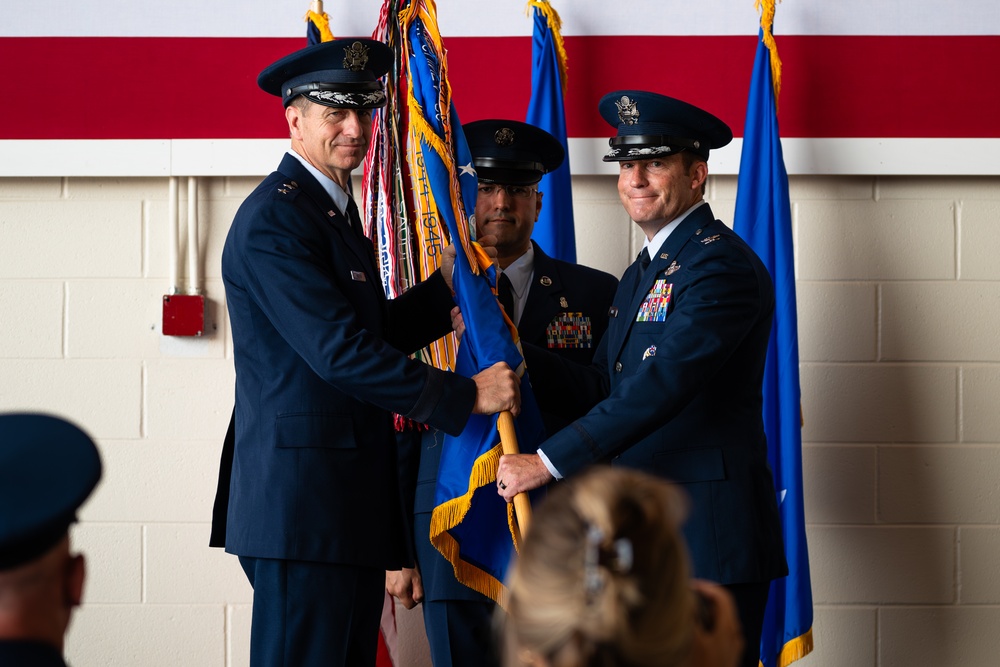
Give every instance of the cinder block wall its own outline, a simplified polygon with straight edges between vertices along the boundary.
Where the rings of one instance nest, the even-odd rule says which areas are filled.
[[[816,651],[799,663],[805,667],[900,667],[920,664],[993,665],[1000,650],[1000,418],[1000,272],[993,265],[999,253],[1000,178],[792,177],[791,189],[797,253],[806,502],[816,614]],[[73,532],[74,545],[88,556],[89,583],[84,606],[74,618],[66,651],[74,667],[174,666],[237,667],[247,664],[251,592],[234,557],[206,547],[220,446],[232,404],[232,354],[219,267],[222,243],[235,210],[258,179],[201,178],[201,263],[209,305],[205,337],[189,340],[161,336],[161,297],[169,292],[166,179],[80,179],[0,179],[0,410],[28,409],[55,412],[80,423],[98,439],[107,472]],[[642,243],[617,201],[613,177],[574,179],[579,261],[620,275]],[[429,666],[419,612],[399,609],[401,666]],[[718,216],[731,222],[737,182],[729,176],[711,178],[708,196]]]

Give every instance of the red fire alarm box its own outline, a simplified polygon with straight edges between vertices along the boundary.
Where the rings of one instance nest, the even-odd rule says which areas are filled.
[[[163,296],[163,312],[162,331],[164,335],[175,336],[202,336],[204,329],[205,297],[201,295],[184,295],[177,294]]]

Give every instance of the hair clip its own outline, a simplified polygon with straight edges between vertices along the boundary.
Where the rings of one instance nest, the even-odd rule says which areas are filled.
[[[587,531],[584,558],[584,585],[588,598],[593,598],[603,589],[603,578],[599,569],[601,564],[601,544],[604,538],[604,532],[596,526],[590,524]],[[633,543],[627,538],[620,538],[612,543],[613,561],[607,564],[609,568],[620,574],[626,574],[631,571],[634,560]]]
[[[603,532],[598,526],[590,525],[587,531],[584,558],[584,585],[588,598],[593,598],[599,593],[603,585],[601,575],[598,569],[600,545],[604,536]]]

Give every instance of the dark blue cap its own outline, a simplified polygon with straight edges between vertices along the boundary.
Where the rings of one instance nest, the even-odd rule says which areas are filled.
[[[535,126],[518,121],[490,119],[471,122],[462,126],[473,158],[479,180],[483,182],[516,185],[529,185],[539,182],[543,175],[557,169],[565,159],[565,151],[562,145],[553,135]]]
[[[312,45],[288,55],[265,68],[257,78],[258,86],[267,93],[281,97],[286,108],[298,95],[305,95],[311,102],[330,107],[369,109],[385,106],[386,98],[381,79],[391,67],[393,59],[392,52],[383,42],[364,38],[344,38]]]
[[[60,418],[41,414],[2,414],[0,418],[0,570],[11,569],[41,556],[60,541],[76,518],[76,512],[94,489],[101,476],[101,461],[95,444],[82,430]]]
[[[603,161],[641,160],[667,156],[682,151],[692,151],[707,161],[710,149],[717,149],[730,143],[733,137],[731,129],[722,120],[707,112],[686,102],[651,92],[632,90],[621,90],[606,94],[599,103],[599,110],[604,120],[617,129],[617,136],[609,140],[611,150],[604,156]]]

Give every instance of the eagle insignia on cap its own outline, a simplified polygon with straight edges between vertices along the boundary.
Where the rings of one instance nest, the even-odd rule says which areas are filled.
[[[635,101],[631,100],[628,96],[622,96],[620,100],[614,102],[618,110],[618,116],[621,122],[626,125],[633,125],[637,123],[640,115]]]
[[[368,54],[369,48],[359,41],[351,43],[351,46],[344,49],[345,53],[343,64],[344,68],[353,71],[360,71],[365,69],[368,61]]]
[[[499,146],[506,147],[513,144],[515,136],[513,130],[507,127],[503,127],[496,131],[494,138],[495,143]]]

